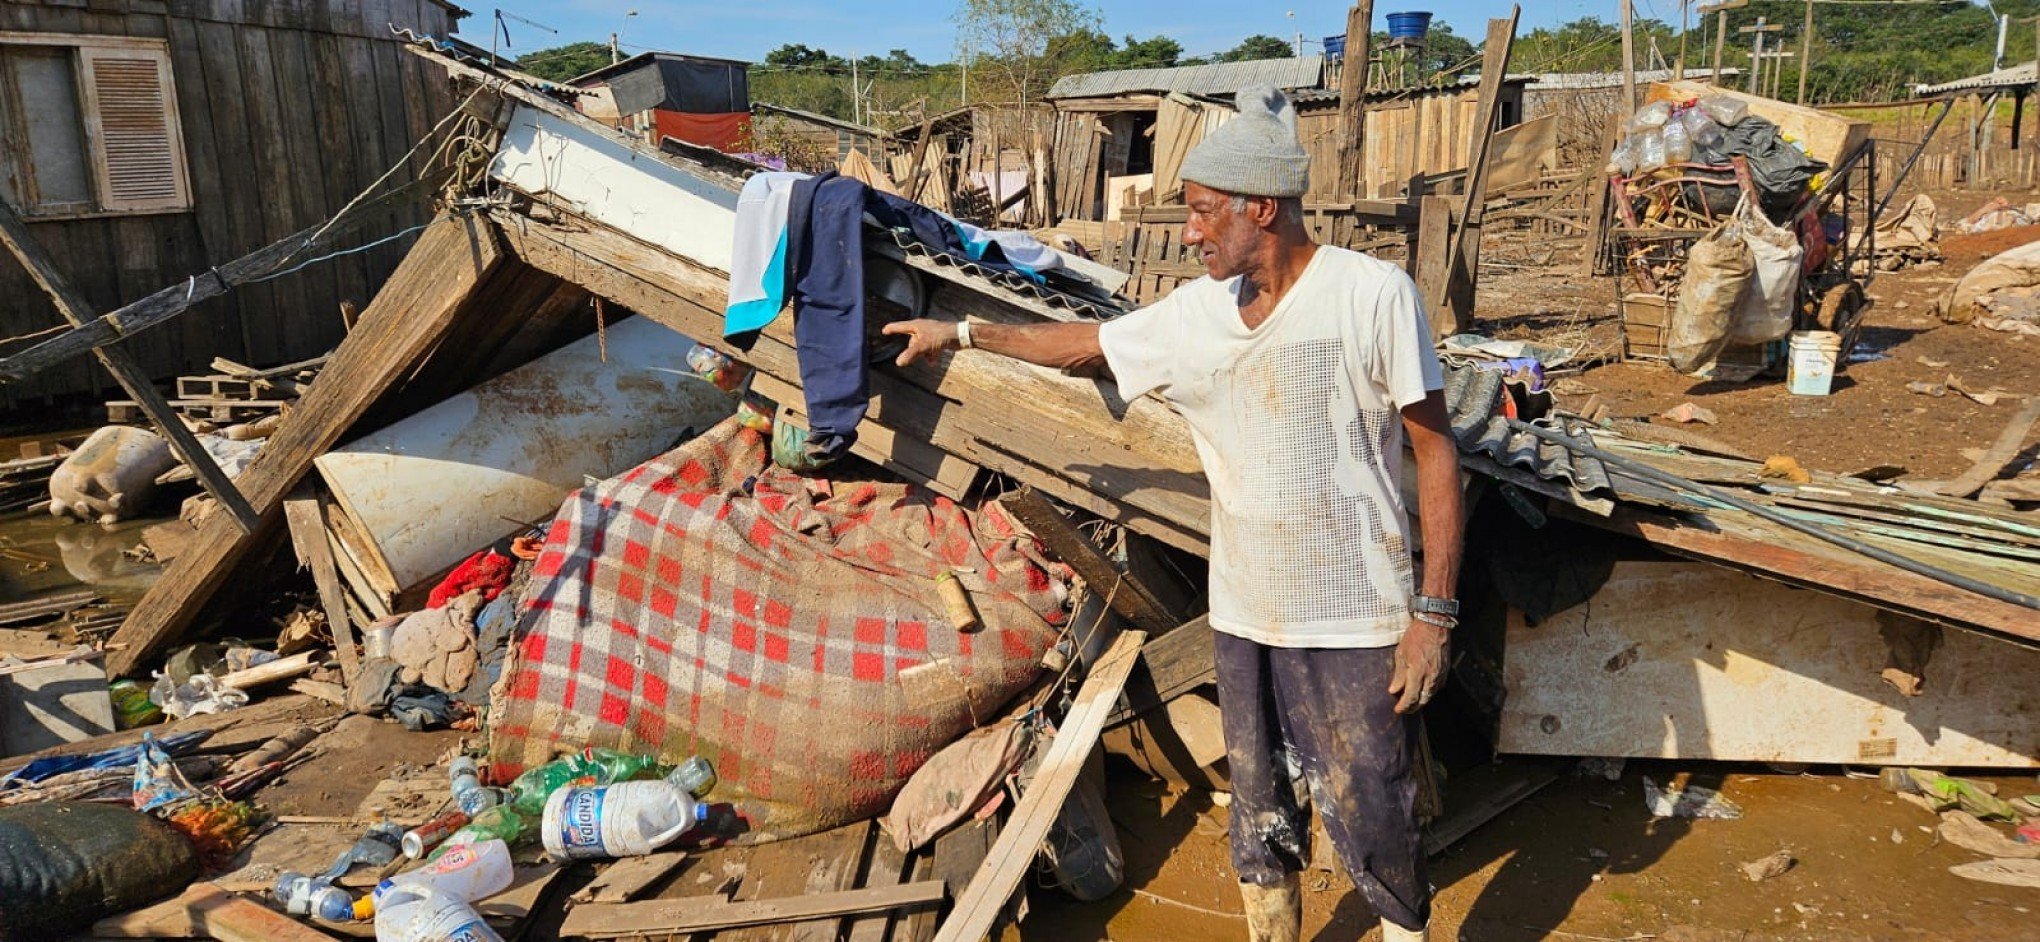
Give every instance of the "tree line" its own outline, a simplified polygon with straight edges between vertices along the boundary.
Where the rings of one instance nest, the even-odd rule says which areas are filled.
[[[1098,11],[1075,0],[960,0],[955,16],[957,51],[951,62],[925,63],[904,49],[853,59],[795,42],[773,49],[749,71],[752,99],[887,127],[901,126],[970,101],[1036,101],[1061,76],[1114,69],[1149,68],[1288,57],[1297,51],[1289,41],[1263,33],[1244,37],[1231,48],[1207,55],[1190,55],[1178,41],[1165,35],[1112,37]],[[1900,3],[1818,5],[1808,83],[1811,102],[1900,100],[1909,97],[1914,84],[1944,82],[1990,69],[1998,23],[1990,10],[1963,0],[1916,0]],[[1512,56],[1512,73],[1617,71],[1623,66],[1620,26],[1600,17],[1584,17],[1519,33]],[[1679,24],[1648,18],[1635,21],[1633,33],[1639,69],[1670,67],[1683,54],[1689,72],[1704,70],[1714,61],[1717,21],[1700,16],[1682,37]],[[1722,65],[1746,70],[1752,37],[1737,31],[1763,20],[1785,28],[1767,35],[1767,46],[1798,53],[1803,25],[1804,0],[1757,0],[1727,14]],[[1435,21],[1416,65],[1420,79],[1477,75],[1479,48],[1443,21]],[[541,77],[562,82],[610,63],[609,48],[585,41],[535,52],[520,58],[520,66]],[[2039,0],[1995,0],[1995,11],[2012,16],[2005,63],[2033,60]],[[1796,89],[1801,61],[1786,60],[1780,88]],[[1376,47],[1386,42],[1386,32],[1375,32]]]

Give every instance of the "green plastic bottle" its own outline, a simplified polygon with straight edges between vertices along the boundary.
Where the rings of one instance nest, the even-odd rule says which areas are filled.
[[[596,784],[606,785],[642,778],[659,778],[667,768],[654,756],[641,756],[617,750],[589,746],[568,759],[586,775],[597,780]]]
[[[469,823],[450,835],[425,858],[431,862],[454,847],[484,842],[493,839],[500,839],[513,846],[537,834],[527,819],[508,806],[495,806],[472,818]]]
[[[535,818],[541,814],[546,800],[552,792],[577,782],[586,777],[586,772],[570,758],[557,760],[529,769],[515,779],[510,787],[512,796],[509,806],[521,813]]]

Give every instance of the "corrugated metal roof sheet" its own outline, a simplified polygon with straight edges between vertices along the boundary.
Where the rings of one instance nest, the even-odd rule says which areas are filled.
[[[1104,97],[1122,94],[1175,92],[1209,95],[1229,95],[1246,86],[1266,84],[1285,89],[1313,88],[1322,84],[1325,62],[1321,55],[1297,58],[1271,59],[1164,68],[1117,70],[1064,76],[1053,85],[1046,98],[1053,99]]]
[[[2036,84],[2036,65],[2033,61],[1950,82],[1932,85],[1915,85],[1915,93],[1921,95],[1933,95],[1956,91],[2014,87]]]
[[[1469,365],[1448,361],[1445,365],[1445,399],[1455,440],[1463,452],[1484,454],[1504,466],[1520,468],[1546,480],[1562,481],[1584,493],[1610,488],[1608,473],[1602,462],[1525,432],[1512,431],[1499,409],[1505,376],[1499,371],[1479,369]],[[1584,443],[1591,443],[1583,422],[1575,419],[1568,425],[1538,419],[1536,424],[1547,426]]]
[[[1621,87],[1623,80],[1622,72],[1566,72],[1529,74],[1521,77],[1530,79],[1529,90],[1536,91],[1594,89]],[[1672,80],[1674,73],[1670,68],[1636,72],[1635,79],[1636,83],[1663,82]],[[1687,71],[1687,79],[1703,80],[1713,75],[1712,69],[1693,69]],[[1740,68],[1726,67],[1721,70],[1722,76],[1739,76],[1743,72]]]

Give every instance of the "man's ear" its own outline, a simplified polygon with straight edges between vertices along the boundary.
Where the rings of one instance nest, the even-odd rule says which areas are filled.
[[[1271,197],[1257,197],[1252,201],[1254,206],[1254,220],[1258,228],[1265,229],[1272,228],[1281,215],[1281,205],[1279,199]]]

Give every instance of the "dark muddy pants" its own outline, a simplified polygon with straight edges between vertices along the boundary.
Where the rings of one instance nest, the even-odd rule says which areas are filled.
[[[1233,862],[1241,881],[1266,886],[1302,869],[1309,858],[1310,810],[1315,803],[1337,854],[1363,896],[1378,915],[1406,928],[1419,929],[1428,923],[1431,897],[1421,839],[1414,815],[1417,723],[1394,712],[1394,699],[1385,692],[1392,678],[1394,648],[1310,649],[1272,647],[1214,631],[1215,667],[1232,784],[1231,847]]]

